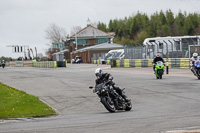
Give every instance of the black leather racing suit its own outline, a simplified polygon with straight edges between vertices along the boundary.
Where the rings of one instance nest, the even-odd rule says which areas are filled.
[[[153,64],[155,64],[157,63],[155,62],[162,61],[164,64],[165,62],[162,57],[155,57],[153,61]],[[153,67],[153,71],[155,71],[155,65]]]
[[[6,67],[5,66],[5,61],[1,61],[2,66]]]
[[[112,80],[113,78],[111,74],[107,73],[103,73],[101,77],[97,79],[96,80],[96,85],[97,85],[104,82],[108,82],[109,80],[112,81],[108,84],[112,85],[114,90],[116,90],[116,92],[124,98],[125,98],[125,101],[127,97],[124,95],[123,94],[121,89],[115,85],[115,84]]]

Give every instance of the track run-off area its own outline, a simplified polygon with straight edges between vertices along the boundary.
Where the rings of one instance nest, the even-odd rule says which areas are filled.
[[[181,133],[185,131],[198,131],[200,128],[200,81],[192,73],[189,69],[169,69],[169,74],[164,74],[162,79],[156,79],[152,68],[112,68],[108,65],[84,64],[68,64],[67,68],[44,68],[22,67],[12,67],[0,68],[0,82],[38,97],[42,101],[53,108],[57,113],[57,115],[43,118],[30,118],[24,119],[20,118],[16,118],[5,120],[0,120],[0,133],[53,133],[125,133]],[[95,85],[95,69],[100,67],[105,72],[111,73],[117,86],[124,88],[127,96],[131,99],[133,108],[130,112],[118,111],[115,113],[109,113],[100,102],[98,96],[87,87]]]

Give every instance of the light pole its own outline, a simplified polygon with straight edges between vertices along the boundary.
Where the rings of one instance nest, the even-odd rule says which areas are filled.
[[[152,43],[153,41],[155,44],[155,40],[149,40],[150,44],[151,42],[153,52],[153,59],[155,55],[154,52],[154,45]],[[158,52],[158,51],[157,50],[157,52]]]
[[[150,46],[149,43],[146,42],[147,45],[147,55],[148,55],[149,52],[149,56],[148,59],[150,58],[150,49],[149,49],[149,46]],[[146,57],[147,57],[147,56]]]
[[[36,56],[36,62],[37,60],[37,48],[35,46]]]
[[[171,58],[173,58],[173,43],[169,40],[168,40],[171,44],[172,51],[171,49],[172,52],[171,55]]]
[[[77,36],[76,34],[75,39],[76,49],[77,51]]]
[[[168,66],[168,46],[167,42],[165,42],[164,40],[162,41],[166,43],[167,53],[167,59],[165,60],[167,60],[166,73],[167,75],[169,73]]]

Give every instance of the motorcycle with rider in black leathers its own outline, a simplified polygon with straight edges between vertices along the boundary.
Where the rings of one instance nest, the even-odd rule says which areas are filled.
[[[1,64],[4,69],[5,66],[5,62],[6,61],[2,60]]]
[[[113,77],[108,73],[103,73],[101,69],[99,67],[97,70],[96,68],[95,75],[97,76],[96,83],[95,87],[91,86],[89,87],[90,89],[95,88],[93,91],[95,93],[99,96],[100,100],[100,101],[109,112],[114,112],[117,110],[121,110],[130,111],[132,108],[131,100],[125,95],[124,89],[121,89],[115,85],[116,84],[112,81],[113,79]]]

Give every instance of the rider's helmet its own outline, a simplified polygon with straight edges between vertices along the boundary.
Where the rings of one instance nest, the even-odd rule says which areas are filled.
[[[156,57],[160,57],[159,53],[158,55],[157,53]]]
[[[193,53],[193,57],[195,60],[198,56],[198,53]]]
[[[98,79],[101,78],[101,77],[103,73],[102,69],[101,68],[97,68],[95,71],[95,74]]]

